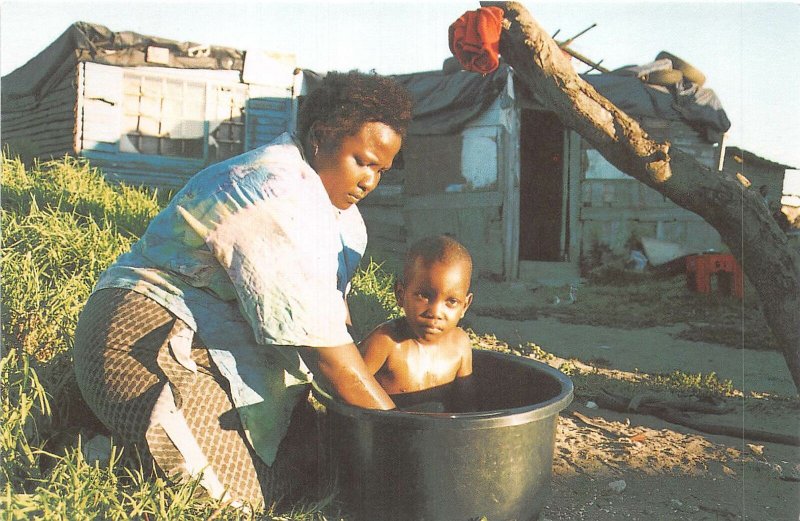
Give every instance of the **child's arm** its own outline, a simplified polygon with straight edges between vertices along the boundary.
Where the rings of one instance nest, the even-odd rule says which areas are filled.
[[[472,348],[470,340],[466,333],[462,333],[463,337],[461,341],[460,349],[461,353],[461,363],[458,371],[456,375],[457,378],[470,376],[472,373]]]
[[[359,345],[359,349],[370,373],[374,375],[384,365],[395,342],[386,330],[387,326],[384,324],[373,330]]]
[[[453,406],[456,412],[471,412],[476,410],[478,405],[477,400],[477,391],[472,366],[472,347],[468,336],[465,332],[463,336],[461,350],[462,355],[461,360],[461,364],[457,373],[454,385],[454,395]]]

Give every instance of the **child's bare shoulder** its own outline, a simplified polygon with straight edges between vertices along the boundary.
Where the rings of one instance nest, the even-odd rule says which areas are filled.
[[[472,345],[472,341],[468,333],[461,328],[457,326],[454,331],[455,335],[455,342],[459,349],[462,353],[471,355]]]
[[[396,330],[392,321],[388,321],[376,327],[358,344],[358,348],[367,365],[368,368],[373,374],[381,368],[388,360],[399,345]]]

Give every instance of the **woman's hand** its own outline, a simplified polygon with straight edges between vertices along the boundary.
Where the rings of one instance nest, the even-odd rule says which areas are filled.
[[[395,408],[395,404],[369,371],[355,344],[350,343],[341,346],[316,348],[301,348],[301,355],[316,377],[322,376],[340,398],[349,404],[365,408],[387,410]]]

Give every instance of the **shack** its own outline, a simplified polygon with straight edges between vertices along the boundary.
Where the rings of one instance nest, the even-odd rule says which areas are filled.
[[[504,65],[487,76],[449,68],[398,76],[416,98],[414,119],[397,165],[362,205],[372,248],[385,256],[396,255],[417,238],[434,233],[447,233],[459,238],[473,253],[478,274],[501,280],[562,280],[578,278],[580,263],[601,247],[623,255],[642,237],[677,243],[691,252],[723,248],[718,233],[697,215],[675,205],[665,197],[613,167],[581,136],[567,127],[515,78],[513,69]],[[650,85],[624,70],[583,75],[584,79],[641,124],[654,139],[670,141],[710,168],[709,175],[718,175],[724,159],[724,134],[731,125],[715,94],[708,88]]]
[[[776,211],[781,205],[781,201],[784,189],[784,180],[787,171],[794,167],[761,157],[752,152],[733,146],[728,146],[725,150],[725,158],[723,171],[731,175],[742,175],[750,184],[750,188],[754,190],[764,190],[771,209]]]
[[[26,159],[60,157],[66,154],[87,158],[109,178],[158,187],[178,187],[202,167],[265,144],[294,126],[297,98],[303,87],[302,74],[296,74],[294,55],[255,50],[245,51],[224,47],[176,41],[129,32],[114,32],[98,24],[77,21],[49,46],[23,66],[2,78],[2,144]]]
[[[451,66],[439,70],[394,76],[408,87],[415,99],[414,120],[395,167],[361,206],[370,235],[371,251],[386,257],[399,256],[410,242],[428,234],[447,233],[456,236],[474,253],[476,273],[501,280],[578,278],[580,263],[600,248],[623,254],[641,237],[677,243],[690,251],[722,248],[719,236],[710,225],[609,164],[586,140],[560,122],[516,77],[506,63],[486,77]],[[68,154],[87,158],[110,179],[160,187],[178,187],[202,167],[264,144],[285,131],[294,131],[298,104],[319,78],[315,72],[296,68],[293,55],[175,41],[128,32],[114,32],[101,25],[78,21],[28,63],[2,78],[2,144],[26,158],[51,158]],[[605,96],[634,118],[655,138],[672,142],[717,172],[724,164],[724,135],[730,124],[713,90],[694,85],[657,86],[643,82],[632,68],[582,76]]]

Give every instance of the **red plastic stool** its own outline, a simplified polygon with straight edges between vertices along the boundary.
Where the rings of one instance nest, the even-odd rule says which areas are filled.
[[[732,254],[700,254],[686,257],[687,286],[694,292],[711,293],[711,276],[719,273],[720,289],[726,289],[731,294],[741,299],[743,298],[743,274],[740,266]]]

